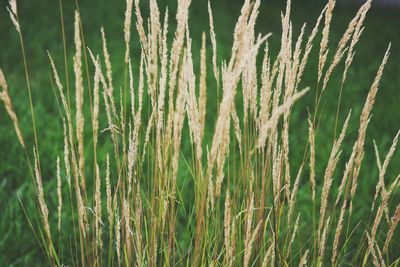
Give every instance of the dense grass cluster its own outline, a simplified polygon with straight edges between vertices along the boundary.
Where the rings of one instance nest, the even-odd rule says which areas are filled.
[[[290,0],[283,15],[280,50],[276,58],[270,55],[269,35],[256,35],[255,28],[261,0],[245,0],[234,31],[230,59],[224,60],[218,57],[212,5],[208,4],[209,34],[203,33],[201,50],[194,55],[188,21],[190,0],[178,0],[174,38],[169,40],[169,12],[162,14],[155,0],[149,0],[150,15],[147,21],[142,17],[139,0],[127,0],[124,24],[125,53],[123,58],[124,80],[116,85],[105,30],[100,28],[101,52],[97,53],[86,47],[79,10],[75,11],[74,32],[73,78],[68,74],[69,64],[63,23],[64,64],[56,64],[48,52],[51,74],[63,123],[63,131],[59,133],[64,148],[55,160],[57,189],[44,191],[41,153],[37,132],[46,130],[37,128],[27,61],[16,1],[10,0],[8,12],[19,36],[23,56],[33,131],[33,147],[26,141],[11,99],[6,79],[0,69],[1,99],[13,123],[17,138],[25,154],[37,197],[37,217],[27,216],[34,236],[40,244],[50,265],[98,266],[109,265],[159,266],[164,265],[210,266],[361,265],[396,265],[399,261],[399,248],[393,241],[400,218],[400,205],[394,196],[399,187],[400,177],[387,177],[386,171],[397,147],[399,133],[394,137],[389,151],[382,159],[376,144],[375,151],[378,174],[375,195],[371,195],[370,222],[354,220],[353,204],[358,200],[357,190],[359,179],[372,179],[377,177],[359,177],[364,157],[366,132],[384,68],[389,56],[390,44],[374,77],[364,77],[373,81],[359,118],[353,118],[350,112],[341,109],[342,93],[355,53],[355,48],[364,30],[364,22],[372,0],[365,1],[348,25],[334,52],[329,50],[330,28],[335,6],[335,0],[329,0],[308,35],[304,24],[298,36],[294,36]],[[321,99],[325,93],[333,72],[344,63],[335,118],[333,145],[327,162],[320,162],[316,156],[318,131],[320,125]],[[309,108],[306,133],[291,128],[290,120],[296,102],[308,96],[315,92],[315,102]],[[318,54],[316,84],[303,85],[303,74],[311,69],[308,63],[314,47]],[[141,57],[131,57],[131,32],[133,16],[141,48]],[[306,204],[311,213],[304,215],[297,208],[299,187],[307,188]],[[305,147],[292,146],[291,135],[307,135],[308,143]],[[353,140],[345,135],[349,125],[358,123],[360,128]],[[190,181],[189,196],[177,185],[183,181]],[[292,150],[303,150],[301,161],[292,159]],[[350,146],[350,155],[342,155],[343,146]],[[210,101],[218,104],[217,111],[209,108]],[[338,188],[332,189],[334,178],[339,178]],[[316,164],[324,166],[324,172],[317,172]],[[345,168],[338,168],[340,159],[345,161]],[[56,203],[55,209],[48,205],[54,198]],[[211,75],[213,82],[211,88],[207,80]],[[321,36],[321,42],[317,44],[317,36]]]

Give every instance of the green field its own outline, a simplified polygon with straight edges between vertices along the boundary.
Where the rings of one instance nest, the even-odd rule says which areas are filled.
[[[367,133],[365,157],[360,175],[357,201],[354,205],[354,220],[368,225],[373,218],[364,216],[370,214],[371,198],[375,192],[375,186],[378,176],[373,140],[378,144],[381,159],[387,153],[393,138],[400,128],[399,104],[400,100],[400,8],[373,6],[366,19],[364,32],[356,49],[356,54],[344,87],[339,123],[342,125],[349,110],[352,109],[352,120],[348,132],[348,138],[343,145],[343,157],[339,162],[338,169],[342,170],[357,135],[360,114],[367,94],[389,42],[392,44],[391,55],[385,69]],[[63,71],[63,44],[60,20],[60,7],[58,1],[41,0],[37,1],[19,1],[19,14],[25,45],[34,103],[45,192],[55,192],[57,185],[55,170],[57,156],[62,156],[63,141],[59,99],[55,92],[47,51],[51,53],[61,74]],[[12,124],[2,104],[0,110],[0,266],[44,266],[47,261],[29,226],[24,210],[30,218],[35,216],[35,195],[27,163],[17,140]],[[125,52],[123,30],[125,1],[79,1],[86,45],[95,53],[101,52],[101,41],[100,28],[104,26],[113,65],[115,88],[123,86],[125,66],[121,65]],[[15,108],[20,120],[21,127],[29,147],[33,147],[33,133],[29,108],[24,69],[18,36],[7,13],[5,0],[0,5],[0,66],[7,78]],[[335,117],[343,63],[335,71],[322,98],[321,124],[317,134],[317,173],[323,173],[333,142]],[[307,108],[312,109],[315,100],[316,76],[317,69],[308,68],[301,87],[310,86],[311,90],[295,107],[291,119],[291,155],[293,174],[299,168],[307,141]],[[218,47],[219,60],[228,59],[231,51],[232,34],[242,1],[212,1]],[[271,32],[270,45],[274,56],[279,51],[281,26],[280,15],[284,8],[284,1],[262,1],[256,31],[265,34]],[[201,33],[209,31],[206,0],[192,0],[189,19],[195,62],[199,63],[199,53],[201,45]],[[292,16],[295,37],[299,34],[302,23],[307,22],[308,34],[323,7],[322,3],[315,4],[316,1],[293,1]],[[357,11],[357,6],[338,4],[333,18],[329,46],[333,52],[348,23]],[[63,0],[63,7],[70,77],[72,77],[73,31],[75,2]],[[308,186],[300,186],[297,208],[306,216],[310,213],[310,207],[306,206],[309,195]],[[400,164],[400,152],[396,151],[386,174],[388,183],[397,177]],[[133,30],[131,45],[132,62],[140,61],[140,48],[137,33]],[[161,13],[165,10],[164,2],[168,2],[171,23],[170,40],[173,32],[176,1],[159,1]],[[178,179],[178,184],[184,199],[192,199],[190,180]],[[217,109],[216,92],[212,90],[214,82],[209,74],[208,109]],[[211,143],[215,119],[208,116],[204,142]],[[400,251],[400,232],[397,228],[392,246],[394,251]],[[316,66],[318,61],[318,45],[316,45],[308,65]],[[50,210],[56,209],[56,193],[48,201]],[[182,154],[191,153],[188,139],[182,146]],[[334,192],[340,183],[340,172],[336,172],[333,187]],[[178,231],[185,232],[185,221],[178,223]],[[55,226],[57,214],[50,213],[50,220]],[[211,45],[207,35],[208,55],[211,59]],[[144,4],[142,13],[147,19],[148,9]],[[317,177],[318,191],[321,187],[322,177]],[[393,201],[400,200],[398,189]],[[188,240],[182,240],[182,245],[186,244]],[[184,176],[185,169],[179,173]],[[322,36],[318,35],[317,44]],[[198,72],[198,63],[194,68]],[[104,160],[105,155],[98,155]],[[208,64],[211,70],[211,60]]]

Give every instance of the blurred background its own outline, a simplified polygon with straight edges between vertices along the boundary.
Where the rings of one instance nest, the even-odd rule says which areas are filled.
[[[400,5],[400,1],[398,0],[376,0],[374,4],[376,5],[387,6],[396,6]],[[353,0],[353,2],[361,3],[363,1],[359,0]],[[352,1],[342,0],[340,1],[343,2],[350,2]]]
[[[352,122],[343,154],[347,157],[358,129],[358,118],[371,84],[388,44],[392,43],[392,53],[385,70],[367,134],[366,153],[361,174],[358,194],[361,200],[357,203],[354,221],[368,214],[377,179],[377,172],[372,140],[375,139],[382,157],[386,154],[393,138],[400,127],[399,105],[400,97],[400,0],[375,0],[366,20],[366,28],[356,50],[356,54],[345,85],[339,125],[343,123],[348,111],[352,109]],[[26,50],[33,94],[44,177],[45,192],[55,192],[56,188],[55,168],[57,155],[62,151],[62,127],[57,100],[53,88],[47,51],[51,53],[61,73],[63,69],[63,45],[61,30],[59,1],[49,0],[21,1],[17,4]],[[42,266],[46,263],[39,246],[30,229],[24,210],[29,215],[33,210],[35,197],[23,152],[20,148],[10,119],[1,104],[0,111],[0,266]],[[124,0],[80,0],[79,5],[84,31],[86,46],[96,53],[101,51],[100,27],[104,26],[113,65],[114,80],[118,86],[118,79],[123,76],[123,61],[124,53],[123,28],[125,5]],[[1,0],[0,5],[0,66],[6,77],[22,129],[29,144],[32,144],[32,131],[24,72],[18,36],[6,11],[7,1]],[[291,151],[294,170],[298,168],[306,145],[307,135],[307,107],[313,107],[315,94],[317,57],[319,47],[317,39],[302,85],[311,87],[311,92],[295,106],[291,124]],[[332,144],[334,123],[343,65],[340,65],[329,84],[322,101],[321,125],[317,137],[317,150],[318,173],[322,176]],[[229,59],[233,31],[243,0],[211,0],[218,46],[218,60]],[[280,46],[281,14],[285,7],[285,0],[262,0],[256,31],[265,34],[269,32],[274,33],[270,39],[272,58],[276,58]],[[331,28],[330,43],[331,51],[335,50],[338,42],[350,21],[360,6],[361,0],[340,0],[335,9]],[[307,23],[308,34],[324,6],[326,1],[304,0],[293,0],[292,18],[296,39],[303,23]],[[207,6],[206,0],[192,0],[189,19],[191,35],[193,39],[193,54],[198,61],[202,32],[209,32]],[[73,35],[73,15],[77,4],[72,0],[60,0],[63,7],[69,66],[72,75]],[[163,0],[159,2],[162,14],[169,7],[171,24],[169,40],[173,39],[174,19],[177,1]],[[400,153],[396,152],[387,173],[388,182],[393,180],[398,174],[400,163]],[[138,63],[140,51],[137,35],[133,33],[131,41],[132,61]],[[214,82],[210,74],[208,112],[213,114],[218,104],[212,96]],[[211,138],[214,123],[212,115],[208,115],[209,130],[205,135],[206,140]],[[308,201],[308,197],[300,190],[299,200],[300,206]],[[142,1],[144,18],[148,15],[147,1]],[[53,193],[48,198],[50,207],[57,202]],[[183,193],[189,198],[193,197],[189,190],[184,190],[186,185],[182,182]],[[394,238],[393,242],[400,250],[399,239]],[[344,166],[343,159],[339,164],[338,169]],[[304,213],[308,212],[309,208],[304,207]],[[208,53],[212,49],[208,42]]]

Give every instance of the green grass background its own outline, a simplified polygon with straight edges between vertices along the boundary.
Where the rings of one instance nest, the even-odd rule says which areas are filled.
[[[376,140],[382,158],[386,154],[392,139],[400,127],[399,105],[400,101],[400,8],[374,6],[367,16],[366,29],[356,49],[357,53],[345,84],[339,127],[350,109],[353,109],[350,129],[344,144],[344,153],[337,169],[342,169],[357,135],[358,118],[374,76],[389,42],[392,42],[392,53],[385,70],[367,134],[366,153],[361,174],[353,220],[368,224],[371,200],[374,193],[377,174],[372,139]],[[50,0],[19,1],[19,12],[29,66],[40,148],[45,191],[51,211],[56,207],[56,190],[55,167],[56,157],[62,153],[62,128],[56,97],[52,88],[50,70],[46,50],[50,51],[61,74],[63,70],[63,53],[58,1]],[[46,261],[30,229],[18,199],[19,197],[30,217],[34,214],[35,198],[26,161],[17,141],[12,124],[2,105],[0,111],[0,266],[42,266]],[[125,1],[92,0],[79,2],[87,46],[97,53],[101,52],[100,26],[104,26],[113,65],[115,88],[123,84],[123,59],[124,53],[123,28]],[[33,138],[24,72],[18,37],[6,11],[7,1],[0,1],[0,65],[7,79],[12,97],[27,142],[32,148]],[[311,87],[311,91],[295,106],[291,124],[291,158],[293,173],[297,171],[304,152],[307,138],[307,107],[313,108],[316,85],[316,65],[319,46],[317,39],[302,85]],[[322,121],[317,134],[317,177],[320,186],[332,144],[334,123],[342,69],[342,63],[334,73],[322,100]],[[217,39],[219,60],[229,58],[234,26],[240,11],[242,1],[219,0],[212,2]],[[280,12],[284,10],[284,1],[262,1],[257,27],[257,32],[274,34],[270,39],[273,58],[275,58],[280,46]],[[189,20],[197,71],[202,31],[208,32],[207,0],[192,0]],[[323,7],[324,1],[303,1],[293,2],[292,15],[295,38],[299,33],[302,23],[307,22],[308,33]],[[331,29],[330,50],[334,50],[349,21],[356,14],[357,6],[337,4]],[[63,0],[70,73],[72,78],[73,30],[73,13],[76,5],[73,0]],[[208,109],[206,135],[206,144],[211,140],[217,104],[213,82],[210,71],[208,82]],[[307,216],[308,212],[309,188],[308,184],[300,188],[297,209]],[[392,181],[399,173],[400,153],[396,152],[387,173],[386,182]],[[131,43],[132,59],[136,66],[134,70],[137,74],[140,48],[137,35],[133,33]],[[169,39],[172,40],[176,1],[159,1],[161,12],[165,11],[165,2],[169,5],[171,23]],[[190,182],[180,178],[179,183],[181,192],[190,205]],[[393,241],[393,248],[400,250],[400,235],[398,230]],[[341,171],[336,171],[333,192],[340,181]],[[56,212],[49,215],[52,223],[56,223]],[[142,14],[147,17],[148,10],[144,4]],[[184,230],[186,222],[182,222],[178,229]],[[211,47],[208,45],[208,59],[211,58]],[[304,175],[303,184],[307,183],[308,176]],[[63,231],[72,231],[67,224]],[[182,167],[181,175],[188,171]],[[190,145],[183,144],[183,151]]]

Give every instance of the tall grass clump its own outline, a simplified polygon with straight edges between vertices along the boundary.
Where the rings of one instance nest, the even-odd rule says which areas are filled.
[[[173,38],[169,31],[170,13],[160,11],[156,0],[149,0],[150,15],[144,20],[139,0],[127,0],[123,25],[125,52],[121,65],[124,69],[123,80],[116,83],[105,28],[99,29],[99,51],[86,47],[81,17],[78,7],[74,17],[74,52],[70,63],[65,42],[64,20],[61,15],[64,53],[64,62],[57,65],[49,51],[48,56],[52,79],[61,111],[62,129],[59,140],[64,149],[54,156],[54,170],[57,188],[45,190],[48,175],[41,169],[39,133],[47,129],[36,129],[35,107],[32,98],[28,66],[16,0],[10,0],[8,10],[20,40],[34,133],[33,143],[26,140],[10,97],[5,75],[0,69],[1,99],[12,121],[21,147],[25,154],[37,199],[35,211],[27,211],[29,224],[50,265],[57,266],[285,266],[357,265],[398,266],[400,248],[393,245],[400,216],[400,205],[394,196],[398,188],[400,177],[388,177],[386,171],[395,152],[400,132],[396,135],[386,156],[382,159],[376,144],[375,148],[378,176],[360,177],[365,153],[366,133],[384,69],[390,54],[389,46],[374,77],[367,77],[372,83],[359,118],[341,107],[342,92],[355,54],[355,48],[364,30],[364,22],[372,0],[367,0],[349,23],[334,52],[329,49],[331,21],[334,13],[335,1],[329,0],[308,34],[304,23],[298,36],[294,36],[291,18],[291,0],[287,1],[286,9],[282,15],[282,27],[280,47],[276,57],[271,55],[269,39],[279,37],[256,34],[255,27],[261,0],[245,0],[234,30],[230,58],[220,59],[218,51],[218,37],[215,33],[212,4],[208,3],[209,24],[202,36],[200,51],[193,51],[190,30],[188,25],[190,0],[178,0]],[[336,113],[332,147],[327,162],[316,157],[320,137],[327,143],[328,136],[318,136],[322,100],[333,72],[344,65]],[[358,198],[357,189],[360,179],[368,179],[376,184],[375,195],[371,195],[370,220],[360,221],[354,218],[354,206]],[[308,107],[308,118],[303,118],[307,131],[291,129],[291,116],[296,103],[306,98],[313,99],[314,103]],[[303,73],[313,70],[307,64],[314,48],[317,55],[315,84],[304,84]],[[308,136],[308,143],[302,147],[291,145],[291,135]],[[300,190],[306,194],[306,214],[301,214],[298,199]],[[140,42],[141,55],[131,56],[131,42]],[[359,127],[356,137],[346,136],[349,126]],[[290,150],[304,151],[302,159],[294,159]],[[139,38],[134,40],[130,35],[135,26]],[[350,154],[342,153],[344,146],[349,146]],[[216,111],[210,105],[211,101],[217,103]],[[182,180],[188,185],[183,189]]]

